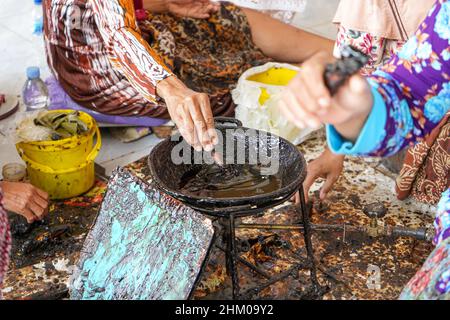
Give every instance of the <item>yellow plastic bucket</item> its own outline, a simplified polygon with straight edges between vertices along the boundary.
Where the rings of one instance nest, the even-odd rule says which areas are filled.
[[[80,112],[80,119],[88,125],[89,130],[84,134],[56,141],[46,141],[26,143],[20,143],[16,145],[19,154],[27,165],[28,176],[32,184],[39,188],[48,192],[51,199],[64,199],[74,197],[82,194],[89,190],[94,184],[95,180],[95,176],[94,161],[98,154],[101,147],[101,137],[99,129],[94,119],[86,113]],[[94,147],[94,142],[95,138],[97,140]],[[61,112],[56,109],[55,112]]]
[[[54,141],[39,141],[23,143],[19,143],[17,146],[20,154],[25,154],[28,159],[56,170],[61,169],[65,169],[77,166],[83,164],[93,148],[94,136],[98,128],[94,119],[89,115],[83,112],[79,112],[79,117],[88,126],[88,131],[82,135],[78,135],[65,139]],[[58,112],[69,113],[73,111],[67,110],[55,110],[48,113],[54,113]]]
[[[247,80],[260,83],[267,85],[278,86],[287,86],[292,79],[298,74],[298,71],[286,68],[280,68],[272,67],[264,72],[255,74],[248,77]],[[268,93],[266,88],[261,88],[261,94],[259,100],[260,105],[264,105],[266,101],[270,99],[270,94]]]

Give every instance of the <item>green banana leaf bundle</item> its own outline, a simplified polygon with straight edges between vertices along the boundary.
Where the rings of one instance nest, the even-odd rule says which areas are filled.
[[[82,134],[88,131],[87,125],[81,120],[77,111],[74,111],[69,113],[63,112],[48,112],[39,114],[34,121],[35,125],[45,127],[52,130],[52,140],[59,140],[69,138],[76,135]]]

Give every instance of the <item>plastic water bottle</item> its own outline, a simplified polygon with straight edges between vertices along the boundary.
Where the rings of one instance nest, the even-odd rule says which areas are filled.
[[[34,48],[34,57],[31,64],[39,66],[43,68],[46,64],[45,59],[44,32],[44,24],[43,11],[42,0],[33,0],[34,5],[32,11],[31,27],[33,50]]]
[[[37,67],[28,67],[27,70],[27,80],[25,83],[23,90],[23,99],[25,106],[26,104],[27,111],[38,110],[47,107],[49,99],[48,89],[45,83],[40,77],[40,69]]]
[[[39,37],[42,37],[43,33],[43,13],[42,0],[33,0],[34,4],[34,6],[32,10],[32,19],[33,23],[32,34]]]

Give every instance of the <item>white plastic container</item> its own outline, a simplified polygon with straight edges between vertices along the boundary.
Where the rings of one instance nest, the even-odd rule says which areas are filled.
[[[236,118],[242,122],[245,127],[261,130],[273,133],[286,139],[296,145],[302,143],[314,130],[309,128],[299,129],[281,114],[279,107],[280,98],[285,87],[290,81],[301,69],[295,66],[289,64],[275,63],[267,63],[267,64],[250,69],[243,73],[239,80],[236,88],[232,92],[233,101],[237,106],[235,114]]]

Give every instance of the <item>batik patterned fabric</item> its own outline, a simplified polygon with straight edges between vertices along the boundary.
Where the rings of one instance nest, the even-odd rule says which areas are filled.
[[[369,61],[363,70],[363,74],[369,75],[376,68],[389,61],[389,60],[393,55],[398,53],[404,43],[403,41],[392,40],[375,36],[370,33],[355,30],[347,28],[340,24],[337,36],[335,47],[335,52],[337,53],[341,51],[342,46],[346,45],[350,45],[359,50],[368,56],[369,56]]]
[[[4,277],[6,274],[9,263],[9,255],[11,244],[11,236],[9,228],[8,219],[7,214],[3,207],[3,200],[2,191],[0,187],[0,300],[2,297],[1,291],[3,284]]]
[[[157,105],[155,84],[171,74],[170,69],[163,64],[159,57],[142,38],[135,19],[133,1],[115,0],[108,1],[94,0],[43,0],[44,14],[44,27],[47,55],[50,68],[68,94],[78,103],[86,107],[98,111],[118,115],[160,115],[155,109]]]
[[[443,195],[440,202],[438,206],[438,212],[434,224],[436,231],[436,235],[434,239],[434,244],[437,245],[450,237],[450,189],[448,189]]]
[[[450,27],[448,15],[450,5],[448,1],[440,0],[433,8],[426,20],[422,23],[418,33],[406,43],[398,55],[394,56],[388,63],[373,73],[368,79],[372,86],[375,102],[373,110],[368,119],[367,126],[375,124],[377,130],[365,136],[360,136],[361,140],[365,139],[363,148],[358,148],[360,140],[353,145],[346,143],[339,146],[335,151],[354,152],[366,156],[389,156],[418,141],[422,141],[442,120],[450,108]],[[378,129],[381,124],[382,130]]]
[[[160,57],[148,44],[141,36],[136,20],[135,15],[134,5],[132,1],[124,0],[111,0],[107,1],[97,0],[89,0],[88,2],[92,8],[97,28],[101,35],[113,67],[126,77],[136,90],[149,101],[156,101],[156,87],[157,83],[171,75],[171,71],[162,61]]]
[[[129,116],[140,115],[161,118],[169,118],[165,103],[157,96],[155,87],[158,82],[174,73],[193,90],[210,93],[214,115],[233,115],[234,108],[229,91],[229,86],[247,69],[255,63],[262,64],[269,60],[253,45],[250,29],[244,13],[238,8],[229,4],[222,4],[220,11],[208,20],[201,19],[177,18],[169,14],[153,15],[139,10],[140,19],[137,23],[132,0],[44,0],[45,24],[45,35],[49,64],[54,74],[64,89],[74,101],[83,106],[107,114]],[[209,79],[216,79],[212,84]]]
[[[360,135],[355,143],[344,140],[331,125],[327,127],[329,145],[334,152],[348,154],[366,156],[391,156],[410,144],[419,141],[423,141],[442,120],[450,109],[450,2],[446,0],[438,0],[417,32],[404,46],[398,55],[393,57],[388,64],[377,70],[369,78],[374,97],[374,106]],[[436,217],[436,249],[420,273],[428,275],[438,273],[427,284],[421,287],[422,291],[429,291],[440,297],[450,292],[450,287],[446,285],[448,279],[449,263],[447,258],[450,251],[448,237],[450,225],[448,222],[450,213],[450,189],[443,194],[439,212]],[[423,279],[419,275],[416,279]],[[412,296],[418,297],[419,293]]]
[[[386,139],[381,139],[380,146],[374,150],[384,150],[392,154],[402,149],[419,137],[420,145],[410,149],[403,168],[397,181],[397,187],[399,198],[410,193],[421,201],[433,204],[439,202],[439,195],[449,187],[449,124],[445,117],[450,108],[450,4],[446,1],[441,1],[434,7],[416,35],[408,41],[397,57],[393,58],[387,66],[376,72],[373,78],[379,92],[387,102],[388,118],[385,127]],[[423,165],[412,165],[411,158],[418,164],[421,160]],[[389,79],[395,80],[390,83]]]
[[[450,300],[450,188],[443,196],[439,204],[437,217],[435,222],[436,232],[436,236],[434,240],[438,245],[427,260],[421,269],[410,281],[401,294],[400,299],[408,300],[415,299],[441,299]]]
[[[428,204],[435,205],[439,202],[441,194],[448,188],[450,188],[450,113],[449,111],[439,125],[427,136],[423,142],[419,143],[407,151],[403,166],[396,180],[396,190],[398,199],[403,200],[410,196],[414,197],[417,200]]]
[[[232,4],[222,4],[221,10],[207,20],[202,20],[187,18],[181,19],[170,14],[154,14],[148,13],[148,18],[139,23],[141,31],[154,50],[160,54],[165,64],[171,69],[191,88],[207,93],[212,96],[229,94],[231,87],[235,86],[241,74],[250,68],[270,61],[253,43],[251,36],[251,30],[246,17],[244,13]]]

